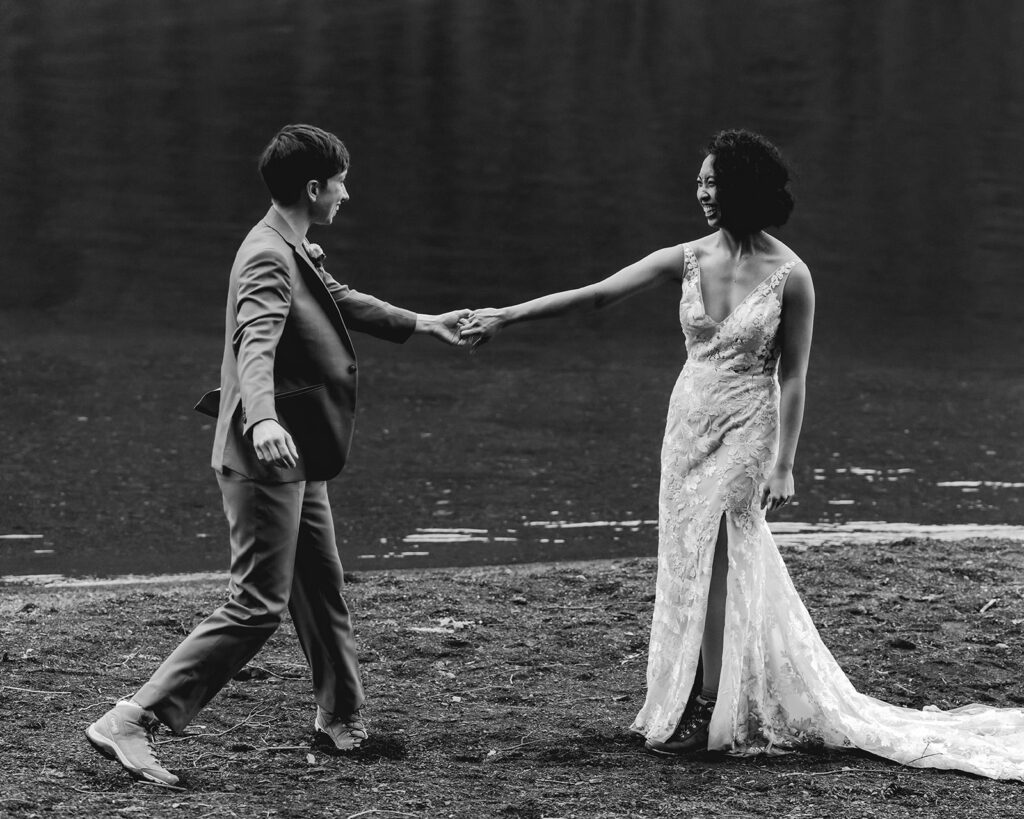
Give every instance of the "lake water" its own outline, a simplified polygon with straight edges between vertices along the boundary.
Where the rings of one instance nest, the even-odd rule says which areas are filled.
[[[692,189],[707,135],[722,127],[751,127],[775,139],[797,166],[797,211],[779,236],[797,250],[815,275],[818,309],[807,410],[797,469],[799,500],[779,517],[789,523],[1023,524],[1024,276],[1024,4],[905,1],[826,4],[813,0],[750,3],[599,0],[551,3],[406,0],[181,3],[34,0],[0,8],[0,199],[1,535],[0,574],[201,571],[226,565],[225,528],[207,458],[211,430],[189,407],[217,379],[226,277],[237,243],[267,205],[254,161],[269,136],[286,121],[313,121],[341,135],[353,154],[349,202],[334,227],[311,235],[327,249],[331,272],[355,287],[423,312],[515,301],[603,276],[653,250],[705,234]],[[471,357],[419,338],[400,348],[360,337],[362,403],[353,462],[332,489],[347,568],[654,553],[653,526],[593,527],[656,518],[659,443],[668,396],[683,358],[674,291],[666,288],[599,314],[515,328]],[[535,521],[561,521],[557,537]]]

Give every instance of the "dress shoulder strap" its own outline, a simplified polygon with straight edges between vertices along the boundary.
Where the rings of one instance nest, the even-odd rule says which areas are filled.
[[[782,264],[768,277],[769,283],[769,289],[773,290],[783,285],[788,278],[789,274],[793,268],[800,260],[795,258]]]
[[[685,244],[683,246],[685,264],[684,277],[684,281],[696,279],[699,275],[699,266],[695,254],[689,245]]]

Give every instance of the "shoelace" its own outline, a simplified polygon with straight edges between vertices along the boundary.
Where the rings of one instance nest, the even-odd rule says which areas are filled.
[[[694,708],[687,718],[681,722],[674,733],[674,737],[683,737],[692,733],[704,726],[710,721],[716,702],[715,700],[707,700],[703,702],[696,702]]]
[[[156,753],[156,747],[158,743],[156,738],[156,734],[161,724],[157,721],[156,722],[140,723],[145,728],[147,742],[147,746],[150,756],[157,765],[163,767]]]

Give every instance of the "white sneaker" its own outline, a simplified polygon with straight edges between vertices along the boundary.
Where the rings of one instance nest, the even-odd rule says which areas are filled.
[[[160,723],[153,713],[127,701],[120,701],[110,710],[86,729],[86,736],[96,749],[106,756],[115,759],[134,777],[156,783],[174,786],[179,782],[179,778],[164,769],[154,755],[152,744],[153,731]]]

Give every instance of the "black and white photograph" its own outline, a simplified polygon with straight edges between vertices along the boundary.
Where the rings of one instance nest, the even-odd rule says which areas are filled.
[[[7,0],[0,4],[0,445],[0,816],[525,819],[1013,817],[1021,813],[1024,752],[1024,3],[878,0]]]

